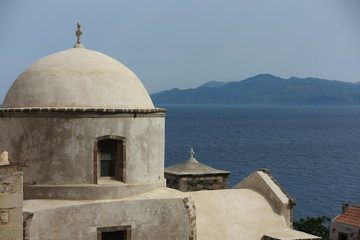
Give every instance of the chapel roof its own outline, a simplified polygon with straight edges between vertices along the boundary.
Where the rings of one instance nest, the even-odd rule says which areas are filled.
[[[345,212],[337,216],[333,221],[350,225],[360,227],[360,206],[349,206]]]
[[[58,52],[45,57],[39,60],[23,71],[18,77],[9,90],[3,102],[3,108],[29,108],[38,107],[42,108],[57,107],[103,108],[124,109],[154,109],[154,106],[148,93],[139,78],[130,70],[125,66],[116,60],[102,53],[84,48],[80,40],[81,31],[79,23],[77,33],[78,41],[73,48]]]
[[[282,215],[275,212],[273,205],[273,199],[268,198],[255,189],[244,188],[240,189],[231,189],[204,191],[187,192],[196,204],[196,223],[198,239],[263,239],[263,235],[278,239],[284,240],[297,239],[320,240],[321,238],[308,234],[290,229]],[[266,187],[266,182],[263,187]]]
[[[190,154],[190,158],[186,161],[182,163],[172,166],[165,168],[165,173],[168,173],[178,175],[194,175],[213,174],[230,174],[230,172],[216,169],[201,163],[196,160],[193,156],[195,153],[191,147]]]

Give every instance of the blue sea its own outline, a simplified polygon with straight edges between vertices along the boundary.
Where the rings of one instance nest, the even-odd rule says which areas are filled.
[[[170,166],[183,162],[189,158],[189,148],[193,147],[196,153],[195,158],[201,162],[215,168],[230,171],[230,187],[235,185],[251,173],[262,168],[269,168],[272,174],[291,196],[297,200],[297,204],[294,208],[294,216],[295,220],[309,216],[327,216],[334,219],[341,211],[341,203],[345,201],[352,205],[360,205],[360,107],[271,107],[249,106],[159,106],[167,108],[166,123],[166,144],[165,165]]]

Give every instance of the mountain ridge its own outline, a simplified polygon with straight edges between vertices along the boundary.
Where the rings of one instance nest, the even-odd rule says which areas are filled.
[[[360,105],[360,82],[353,83],[309,77],[303,78],[291,77],[287,79],[282,78],[269,74],[261,74],[239,81],[226,82],[214,81],[207,82],[196,88],[184,89],[175,88],[157,93],[151,94],[152,99],[155,104],[186,104],[222,105],[226,104],[235,105],[247,104],[264,105]]]

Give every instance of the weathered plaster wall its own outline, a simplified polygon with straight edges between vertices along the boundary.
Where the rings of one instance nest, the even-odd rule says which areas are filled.
[[[23,189],[22,185],[23,177],[22,173],[24,165],[17,163],[11,163],[10,165],[0,166],[0,239],[5,240],[18,240],[22,239],[23,233],[23,219],[22,215],[23,193]]]
[[[79,200],[86,200],[117,199],[127,197],[146,192],[153,190],[157,188],[165,187],[165,181],[161,181],[148,183],[124,184],[119,182],[115,180],[105,180],[107,181],[102,181],[98,184],[89,184],[67,185],[24,185],[24,199],[56,199]]]
[[[191,221],[189,211],[186,207],[187,196],[170,189],[159,189],[151,192],[135,196],[127,199],[106,201],[70,201],[48,200],[24,200],[24,211],[33,214],[32,219],[27,221],[30,226],[24,226],[28,231],[27,239],[36,240],[44,239],[53,240],[75,239],[79,240],[96,240],[97,227],[103,227],[131,225],[131,240],[143,239],[152,240],[167,240],[174,239],[183,240],[196,239],[196,234],[194,238],[189,238],[195,234],[191,230]]]
[[[351,240],[356,240],[360,238],[360,228],[358,227],[345,224],[337,222],[331,221],[330,224],[330,240],[338,240],[339,234],[339,233],[343,233],[348,235],[348,239]]]
[[[284,217],[289,227],[292,227],[292,207],[288,197],[285,194],[279,186],[275,184],[268,174],[261,171],[258,171],[253,173],[240,182],[240,183],[233,187],[233,189],[246,189],[244,188],[252,189],[258,192],[268,199],[270,204],[274,209],[276,213]]]
[[[196,217],[197,235],[199,240],[221,239],[232,240],[248,239],[251,240],[260,240],[266,232],[276,229],[286,229],[287,225],[284,217],[275,213],[271,204],[262,194],[250,189],[229,189],[225,190],[219,190],[187,192],[195,202],[196,210]]]
[[[126,183],[145,183],[158,181],[163,179],[164,165],[164,114],[160,113],[148,115],[144,114],[122,114],[106,115],[102,114],[86,115],[66,113],[61,115],[57,114],[53,117],[49,114],[45,115],[31,113],[15,117],[0,117],[0,146],[9,151],[10,156],[21,161],[25,161],[27,165],[24,174],[24,182],[28,184],[93,184],[93,172],[94,146],[96,138],[105,135],[118,135],[126,138]]]

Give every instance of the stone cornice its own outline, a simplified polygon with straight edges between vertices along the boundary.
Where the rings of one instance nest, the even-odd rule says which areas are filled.
[[[91,108],[71,107],[29,107],[25,108],[0,108],[0,113],[35,113],[39,112],[46,113],[50,113],[54,112],[61,113],[65,112],[68,113],[76,112],[77,113],[110,113],[108,114],[115,113],[166,113],[167,110],[164,108],[139,109],[130,109],[108,108]]]

